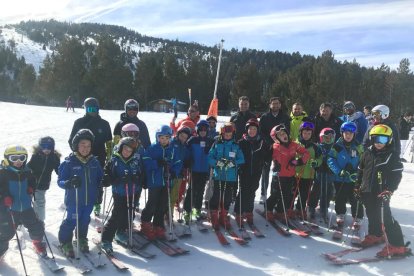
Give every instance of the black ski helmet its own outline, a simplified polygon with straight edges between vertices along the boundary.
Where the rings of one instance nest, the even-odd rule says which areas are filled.
[[[125,145],[133,149],[133,153],[134,153],[138,145],[137,140],[131,137],[124,137],[119,141],[118,146],[118,152],[120,155]]]
[[[44,136],[46,137],[41,137],[39,140],[39,144],[40,148],[44,149],[48,149],[54,152],[55,142],[53,138],[49,136]]]
[[[85,99],[84,103],[84,107],[87,113],[92,112],[98,112],[99,110],[99,103],[97,99],[92,97],[88,97],[90,98]]]
[[[88,140],[92,143],[91,144],[92,147],[95,139],[95,137],[91,130],[87,129],[80,129],[74,136],[72,140],[72,150],[75,152],[77,152],[79,143],[81,140]]]
[[[128,99],[124,104],[124,108],[125,112],[130,111],[128,110],[133,110],[138,111],[139,109],[139,104],[136,100],[132,99]]]

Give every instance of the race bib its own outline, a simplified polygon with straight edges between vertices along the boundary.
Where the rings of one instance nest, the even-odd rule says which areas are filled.
[[[357,154],[356,150],[352,150],[351,153],[351,155],[353,158],[357,156]]]
[[[202,148],[205,147],[206,144],[205,141],[200,141],[200,145]]]
[[[235,158],[236,157],[236,153],[234,152],[229,152],[229,157],[231,158]]]

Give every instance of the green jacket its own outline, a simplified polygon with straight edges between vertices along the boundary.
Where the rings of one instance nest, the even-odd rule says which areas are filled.
[[[294,116],[292,112],[290,115],[291,120],[290,123],[290,138],[292,141],[296,141],[299,137],[299,129],[303,121],[310,121],[306,112],[302,112],[302,114],[298,116]]]
[[[310,154],[310,157],[306,164],[299,166],[296,167],[296,175],[298,178],[305,179],[313,179],[315,175],[315,169],[311,167],[312,160],[318,161],[316,167],[319,167],[322,163],[323,159],[322,158],[322,152],[319,146],[315,143],[311,141],[304,141],[301,139],[297,141],[297,142],[305,147],[306,151],[307,149]]]

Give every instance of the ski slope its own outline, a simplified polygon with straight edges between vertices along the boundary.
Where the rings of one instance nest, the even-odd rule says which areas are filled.
[[[330,232],[320,237],[303,238],[293,235],[287,239],[280,235],[260,217],[255,214],[255,223],[267,237],[259,240],[252,235],[252,239],[247,247],[242,247],[228,238],[231,243],[230,247],[222,247],[212,231],[205,234],[199,232],[193,226],[193,238],[177,241],[180,246],[191,251],[189,255],[174,257],[168,257],[151,244],[146,250],[157,255],[154,260],[146,260],[130,253],[114,243],[114,249],[119,252],[120,259],[129,267],[129,274],[136,275],[298,275],[414,275],[414,258],[340,267],[334,266],[319,255],[324,252],[334,252],[343,249],[343,245],[332,240]],[[66,156],[70,153],[67,141],[74,120],[84,115],[83,110],[77,109],[77,113],[65,112],[66,108],[35,106],[0,102],[1,129],[0,134],[0,149],[2,155],[7,145],[15,143],[25,145],[29,150],[41,136],[50,135],[56,139],[56,148]],[[391,202],[394,216],[400,223],[406,240],[414,240],[414,185],[414,164],[405,164],[403,179],[398,191],[394,195]],[[56,185],[57,176],[53,174],[51,187],[47,194],[46,229],[50,242],[56,241],[63,214],[62,206],[64,191]],[[10,244],[10,248],[4,259],[0,264],[0,275],[25,275],[15,239]],[[43,263],[39,262],[33,250],[27,232],[23,231],[25,248],[23,251],[29,275],[52,275]],[[157,127],[161,124],[168,124],[172,115],[165,113],[139,112],[139,118],[145,121],[149,129],[152,142]],[[121,111],[100,110],[101,116],[110,122],[112,129],[118,120]],[[77,273],[70,263],[57,252],[55,252],[58,262],[65,267],[63,274],[72,275]],[[119,274],[109,262],[103,270],[95,270],[93,274],[108,275]],[[373,256],[381,247],[375,247],[351,256]],[[100,237],[91,225],[88,238]],[[347,222],[351,223],[351,217],[347,215]],[[218,120],[223,121],[228,118],[223,117]],[[255,208],[263,208],[258,203]],[[365,230],[367,221],[363,223]],[[258,193],[255,199],[260,199]]]

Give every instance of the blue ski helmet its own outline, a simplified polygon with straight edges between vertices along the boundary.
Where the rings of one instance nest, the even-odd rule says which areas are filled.
[[[200,120],[197,124],[196,126],[197,132],[198,133],[200,129],[206,128],[207,131],[209,127],[209,122],[206,120]]]
[[[341,126],[340,130],[341,134],[345,132],[347,132],[356,133],[357,131],[357,125],[353,122],[344,122]]]
[[[161,136],[169,136],[171,137],[173,133],[172,129],[167,125],[163,125],[158,129],[156,131],[156,138],[158,141],[158,137]]]

